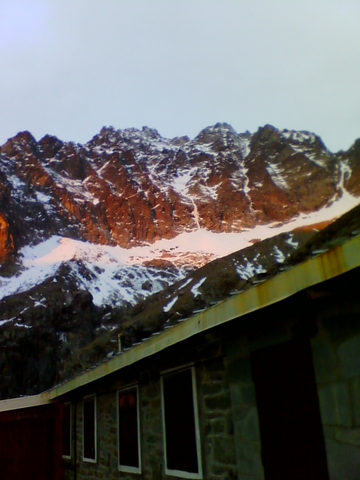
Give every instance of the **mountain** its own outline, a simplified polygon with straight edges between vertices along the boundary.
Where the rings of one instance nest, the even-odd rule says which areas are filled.
[[[202,296],[196,294],[203,278],[211,276],[224,261],[222,257],[232,255],[226,276],[219,274],[217,290],[225,295],[240,283],[276,264],[283,262],[317,230],[360,202],[360,139],[346,152],[330,153],[317,135],[311,133],[282,130],[266,125],[253,134],[237,134],[229,124],[217,124],[203,130],[192,140],[186,137],[163,139],[156,130],[145,127],[141,130],[105,128],[85,145],[63,142],[49,135],[37,142],[28,131],[20,133],[0,147],[0,346],[0,397],[39,392],[89,363],[97,351],[103,353],[104,333],[109,335],[121,325],[127,325],[124,341],[130,344],[147,331],[152,332],[173,315],[187,315],[194,306],[172,313],[172,306],[180,303],[171,292],[186,284],[199,308],[203,308]],[[149,313],[155,300],[160,298],[157,315]],[[218,301],[218,295],[207,294],[207,302]],[[147,310],[145,325],[138,312]],[[84,351],[88,352],[85,362],[81,360]],[[94,349],[89,353],[88,345],[95,343]]]
[[[46,136],[38,142],[27,132],[20,133],[0,148],[1,229],[0,248],[2,263],[11,260],[21,247],[57,235],[108,245],[117,245],[127,248],[165,238],[173,238],[181,233],[201,227],[214,232],[237,232],[255,225],[288,221],[300,213],[307,213],[317,210],[334,201],[346,191],[355,196],[360,196],[359,176],[360,172],[360,140],[347,153],[331,154],[318,137],[308,132],[280,131],[268,125],[253,133],[237,134],[228,124],[218,124],[205,129],[193,140],[183,137],[169,140],[161,137],[156,130],[144,127],[142,131],[134,129],[118,130],[105,128],[85,145],[62,142],[54,137]]]

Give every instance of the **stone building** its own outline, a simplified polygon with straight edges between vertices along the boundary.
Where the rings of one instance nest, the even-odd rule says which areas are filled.
[[[68,382],[58,386],[41,396],[43,403],[62,404],[62,461],[66,480],[104,479],[151,480],[178,478],[220,480],[289,480],[358,480],[360,476],[360,295],[360,232],[349,227],[347,232],[336,230],[323,241],[320,249],[314,246],[297,257],[296,261],[260,278],[255,278],[247,290],[232,293],[229,298],[156,334]]]
[[[234,293],[228,299],[156,335],[48,393],[50,401],[62,401],[65,407],[64,419],[68,425],[64,463],[67,479],[165,479],[169,478],[258,480],[305,479],[355,480],[360,478],[360,300],[358,290],[360,282],[360,235],[352,237],[332,239],[322,251],[307,252],[305,259],[268,278],[257,279],[249,290]]]

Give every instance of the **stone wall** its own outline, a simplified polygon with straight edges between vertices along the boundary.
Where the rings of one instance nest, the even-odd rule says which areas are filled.
[[[319,323],[319,333],[312,343],[313,356],[323,428],[325,438],[330,480],[358,480],[360,469],[360,327],[359,314],[344,313],[322,319]]]
[[[197,370],[198,395],[200,415],[200,426],[202,441],[202,450],[204,474],[204,478],[210,480],[229,480],[237,478],[236,469],[236,461],[234,435],[234,430],[231,407],[230,387],[228,379],[227,363],[225,358],[217,358],[200,366]]]
[[[94,478],[99,479],[114,480],[120,478],[128,480],[143,478],[145,480],[162,480],[174,478],[164,474],[164,451],[162,418],[160,373],[142,374],[141,380],[138,384],[139,392],[142,470],[142,474],[118,472],[117,434],[117,400],[116,387],[112,392],[97,393],[97,463],[83,462],[82,421],[82,401],[78,402],[76,408],[76,456],[77,480],[82,480]],[[231,480],[237,478],[233,423],[231,407],[230,389],[226,365],[226,361],[222,356],[199,364],[196,368],[196,377],[202,453],[203,477],[209,480]],[[68,468],[66,475],[67,480],[74,480],[74,469]],[[114,386],[121,387],[120,382]],[[68,467],[72,465],[69,461]]]
[[[75,459],[64,462],[66,467],[66,480],[72,480],[76,478],[115,478],[110,475],[112,469],[117,469],[116,458],[117,437],[116,434],[116,396],[113,392],[105,395],[97,396],[97,464],[89,462],[83,461],[83,443],[82,439],[83,419],[83,406],[82,401],[76,402],[75,425]],[[74,471],[76,467],[76,476]],[[74,449],[72,453],[74,457]],[[115,443],[112,442],[115,438]],[[115,427],[115,434],[114,429],[113,424]]]
[[[264,475],[261,456],[261,443],[254,382],[252,378],[250,352],[243,346],[248,343],[243,339],[239,339],[230,343],[228,347],[228,354],[230,387],[235,440],[236,457],[238,476],[238,480],[264,480]]]
[[[164,470],[163,439],[161,409],[161,395],[160,378],[155,379],[151,379],[145,383],[140,384],[139,389],[141,433],[142,464],[143,478],[147,480],[160,480],[167,477],[163,474]]]

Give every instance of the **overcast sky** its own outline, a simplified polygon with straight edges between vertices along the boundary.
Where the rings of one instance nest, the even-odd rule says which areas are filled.
[[[25,0],[0,0],[0,145],[21,130],[28,130],[38,139],[48,133],[66,141],[87,142],[105,125],[120,128],[149,126],[155,128],[165,137],[187,135],[193,138],[202,129],[217,122],[228,122],[239,132],[256,131],[258,127],[269,123],[279,128],[310,130],[320,136],[331,151],[347,149],[360,134],[360,0]]]

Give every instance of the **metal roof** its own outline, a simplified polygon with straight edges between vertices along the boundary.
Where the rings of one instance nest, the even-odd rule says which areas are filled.
[[[15,410],[38,406],[50,403],[50,397],[49,392],[45,392],[45,393],[37,395],[27,396],[9,399],[4,400],[0,401],[0,412],[12,411]]]

